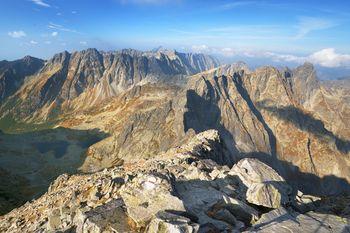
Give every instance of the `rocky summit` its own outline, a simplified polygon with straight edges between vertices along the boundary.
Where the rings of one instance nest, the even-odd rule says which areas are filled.
[[[161,48],[150,51],[125,50],[108,52],[91,49],[71,53],[62,52],[45,61],[29,57],[14,62],[0,61],[0,214],[0,232],[244,232],[350,232],[350,123],[349,84],[345,80],[319,81],[313,64],[307,63],[293,69],[267,66],[251,70],[243,62],[223,66],[213,57],[201,54],[184,53]]]
[[[256,159],[250,158],[242,159],[231,168],[226,165],[219,165],[223,151],[228,150],[216,130],[208,130],[195,136],[185,145],[171,149],[148,160],[143,159],[133,163],[126,163],[121,167],[108,168],[96,173],[81,175],[61,175],[52,183],[44,195],[1,217],[0,230],[4,232],[176,232],[237,232],[241,231],[252,232],[349,232],[349,209],[345,206],[337,210],[340,217],[322,210],[323,200],[313,196],[303,195],[300,191],[296,194],[291,192],[291,186],[272,168]]]

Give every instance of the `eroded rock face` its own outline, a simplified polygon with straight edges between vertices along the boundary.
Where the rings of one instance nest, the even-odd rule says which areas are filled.
[[[218,66],[218,61],[214,58],[201,54],[185,54],[172,51],[143,52],[134,50],[124,50],[113,52],[101,52],[94,49],[89,49],[79,52],[75,52],[71,54],[67,52],[57,54],[45,64],[45,66],[38,72],[34,78],[22,85],[16,93],[12,92],[13,96],[0,108],[1,116],[10,114],[15,119],[31,121],[46,121],[56,117],[58,113],[74,110],[81,110],[99,103],[104,100],[116,96],[134,85],[152,81],[165,81],[172,82],[184,75],[191,75]],[[16,105],[15,109],[11,109]]]
[[[288,212],[285,208],[281,208],[272,211],[266,214],[263,214],[261,218],[248,232],[301,232],[309,232],[307,233],[316,232],[349,232],[350,229],[347,220],[334,215],[328,215],[311,212],[309,212],[306,214],[301,214],[293,212]]]
[[[262,67],[252,72],[241,66],[230,68],[220,68],[192,76],[189,80],[183,95],[186,96],[184,103],[185,109],[183,117],[185,131],[193,130],[197,132],[213,128],[218,130],[237,161],[245,157],[253,157],[258,158],[280,172],[290,183],[308,193],[314,194],[321,193],[325,195],[349,192],[350,171],[349,164],[349,140],[347,127],[349,116],[348,102],[343,98],[339,97],[341,92],[326,90],[317,80],[315,70],[311,64],[306,64],[294,70],[282,72],[272,67]]]
[[[190,219],[183,216],[181,216],[164,211],[165,212],[158,212],[154,218],[147,227],[146,232],[151,233],[162,233],[160,232],[168,233],[182,233],[184,232],[189,233],[193,233],[198,232],[199,228],[200,228],[199,224],[193,223],[192,223]]]
[[[112,167],[99,172],[83,175],[62,175],[51,185],[47,193],[33,201],[0,217],[0,232],[42,232],[46,231],[67,232],[140,232],[156,233],[165,232],[214,232],[263,231],[285,229],[308,232],[316,227],[316,222],[326,224],[319,228],[329,233],[332,229],[336,232],[347,227],[347,219],[327,214],[321,214],[314,211],[300,214],[291,209],[279,208],[271,212],[266,213],[267,209],[260,208],[256,205],[252,205],[246,195],[247,189],[246,185],[253,185],[272,180],[283,180],[273,169],[254,159],[240,161],[233,169],[215,162],[218,152],[228,150],[216,130],[209,130],[195,136],[186,144],[147,160],[140,160],[135,163],[126,163],[121,167]],[[244,168],[258,170],[250,171],[251,179],[240,173]],[[271,189],[260,189],[260,195],[270,196]],[[281,207],[286,203],[278,203]],[[301,224],[294,223],[299,220]]]
[[[167,209],[177,211],[185,211],[182,201],[174,195],[173,196],[174,191],[169,177],[164,174],[141,174],[125,184],[120,190],[120,194],[125,203],[127,207],[128,214],[135,222],[141,226],[145,226],[159,211]]]
[[[15,93],[21,86],[24,82],[25,78],[36,73],[42,68],[44,64],[43,60],[28,56],[23,58],[12,62],[6,61],[0,61],[0,104],[8,97]]]
[[[292,189],[280,175],[274,170],[270,167],[256,159],[247,158],[249,159],[243,159],[233,166],[229,174],[232,175],[237,175],[243,183],[247,188],[246,196],[248,201],[253,204],[259,205],[270,208],[278,208],[282,205],[286,205],[292,201]]]

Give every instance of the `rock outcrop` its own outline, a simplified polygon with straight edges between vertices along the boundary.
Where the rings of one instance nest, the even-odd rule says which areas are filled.
[[[44,64],[43,60],[28,56],[23,58],[15,61],[8,62],[10,61],[0,61],[0,104],[8,97],[15,93],[23,84],[26,77],[30,76],[36,73],[42,68]]]
[[[301,214],[294,212],[288,212],[285,208],[280,208],[267,213],[262,215],[261,218],[253,227],[249,232],[282,232],[280,233],[289,232],[349,232],[350,230],[348,223],[342,219],[335,215],[323,214],[312,212],[305,214]]]
[[[346,218],[323,213],[318,213],[316,208],[311,212],[301,214],[292,209],[289,204],[281,202],[278,206],[269,206],[275,210],[250,204],[246,194],[251,180],[255,182],[264,182],[271,179],[281,180],[280,176],[271,168],[259,161],[250,159],[241,161],[232,168],[220,165],[215,162],[218,152],[228,150],[216,130],[210,130],[198,134],[183,146],[171,149],[166,153],[155,156],[151,159],[125,164],[121,167],[114,167],[90,174],[70,176],[66,174],[59,176],[50,186],[47,192],[42,196],[5,215],[0,217],[0,232],[7,232],[146,232],[150,233],[163,232],[236,232],[240,231],[259,232],[283,231],[288,229],[298,232],[312,232],[316,229],[321,229],[325,232],[346,232],[349,226]],[[252,175],[250,180],[238,172],[246,167],[253,168],[258,165],[259,170]],[[271,190],[261,189],[260,195],[271,195],[263,193]]]
[[[248,159],[241,159],[238,163],[234,165],[229,174],[232,175],[237,175],[243,183],[247,188],[246,197],[248,202],[270,208],[278,208],[282,205],[286,205],[292,202],[292,189],[280,175],[270,167],[256,159]]]

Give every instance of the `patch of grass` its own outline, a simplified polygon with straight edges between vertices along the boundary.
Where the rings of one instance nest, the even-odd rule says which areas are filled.
[[[43,123],[29,123],[17,121],[14,117],[10,115],[6,115],[6,116],[0,119],[0,130],[4,132],[5,133],[18,133],[29,132],[53,128],[56,125],[57,121],[53,120]]]

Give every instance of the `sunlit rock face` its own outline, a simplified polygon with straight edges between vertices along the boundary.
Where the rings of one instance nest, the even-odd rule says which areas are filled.
[[[33,75],[37,72],[42,68],[44,64],[43,60],[28,56],[23,58],[15,61],[8,62],[10,61],[0,61],[0,104],[8,97],[15,93],[21,86],[24,82],[26,77]]]
[[[129,88],[140,83],[161,81],[174,82],[181,80],[183,75],[191,75],[205,70],[214,68],[218,66],[218,62],[215,58],[201,54],[187,54],[165,50],[149,52],[143,52],[129,49],[115,52],[104,52],[93,49],[88,49],[83,51],[70,53],[64,52],[57,54],[51,59],[47,61],[42,69],[30,80],[23,85],[18,85],[17,90],[10,90],[14,97],[9,97],[5,104],[1,107],[1,115],[12,114],[16,119],[26,118],[29,120],[47,120],[51,117],[55,117],[61,111],[75,110],[93,106],[108,98],[116,96]],[[4,98],[10,95],[5,93]],[[27,71],[29,69],[25,68],[23,70]],[[26,72],[30,74],[34,72]]]

